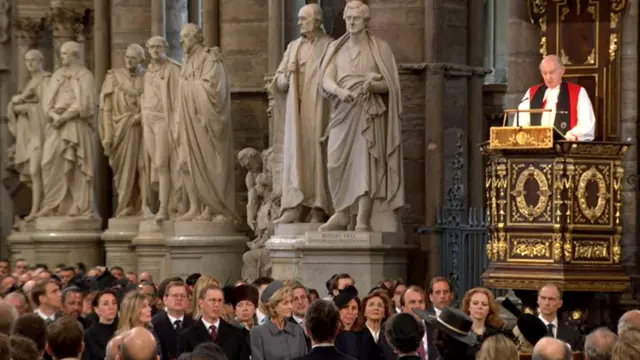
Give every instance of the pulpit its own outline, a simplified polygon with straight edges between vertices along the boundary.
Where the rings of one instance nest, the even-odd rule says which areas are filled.
[[[513,289],[526,307],[536,308],[536,291],[545,284],[551,282],[558,284],[564,292],[564,320],[584,326],[586,318],[603,317],[601,306],[593,306],[597,293],[620,294],[630,283],[622,268],[620,241],[622,231],[621,218],[623,175],[622,156],[629,149],[629,144],[610,142],[574,142],[553,140],[553,127],[497,127],[491,129],[490,141],[480,146],[488,160],[485,171],[485,189],[488,224],[488,238],[486,250],[489,265],[483,276],[484,285],[490,288]]]

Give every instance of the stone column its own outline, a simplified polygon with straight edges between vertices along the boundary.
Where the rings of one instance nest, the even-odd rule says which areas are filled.
[[[444,181],[443,170],[444,166],[443,159],[443,112],[444,90],[444,67],[437,63],[440,58],[440,26],[441,6],[439,0],[425,0],[424,22],[425,46],[425,60],[427,64],[425,92],[425,183],[425,225],[430,228],[436,224],[438,210],[443,206],[443,187]],[[438,255],[437,238],[434,233],[427,235],[426,249],[428,253],[428,279],[438,274]]]
[[[205,45],[211,47],[216,46],[220,46],[220,23],[219,0],[206,0],[202,2],[202,27],[205,43]]]
[[[268,0],[268,72],[274,74],[278,67],[282,57],[284,49],[283,48],[283,12],[284,12],[282,0]]]
[[[183,56],[183,52],[180,43],[180,32],[183,24],[188,23],[188,7],[187,0],[166,0],[166,16],[165,20],[166,38],[169,44],[168,56],[178,61],[182,62]]]
[[[473,72],[468,79],[468,154],[469,158],[468,187],[468,196],[469,206],[478,209],[482,209],[484,204],[484,162],[478,146],[483,140],[484,117],[483,116],[483,76]],[[476,67],[482,67],[484,62],[484,46],[485,34],[484,17],[485,13],[484,2],[480,1],[469,1],[467,24],[468,34],[468,65]]]
[[[151,0],[151,36],[162,36],[164,39],[166,36],[165,18],[166,12],[166,5],[165,0]]]
[[[63,43],[70,41],[75,41],[82,43],[80,48],[84,47],[83,39],[77,36],[84,31],[83,22],[84,8],[81,7],[81,4],[73,3],[66,3],[62,1],[52,1],[51,7],[51,11],[47,19],[51,28],[53,37],[54,65],[54,69],[58,67],[60,63],[60,48]],[[86,54],[82,54],[83,62]]]
[[[191,23],[201,26],[201,0],[188,0],[188,22]]]
[[[507,88],[507,108],[517,107],[528,88],[533,85],[540,82],[540,75],[538,68],[541,57],[539,50],[540,34],[540,29],[538,25],[531,23],[526,1],[509,1],[508,42],[508,72],[509,76]]]

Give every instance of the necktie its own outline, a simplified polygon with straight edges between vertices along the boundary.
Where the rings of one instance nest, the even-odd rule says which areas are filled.
[[[548,324],[547,327],[548,336],[553,337],[555,338],[553,330],[554,326],[553,324]]]
[[[424,360],[426,359],[424,347],[424,343],[421,341],[419,346],[418,349],[418,354],[422,360]]]
[[[211,338],[214,343],[216,342],[217,336],[217,329],[215,325],[211,325],[209,328]]]
[[[180,320],[175,320],[173,324],[174,326],[174,328],[176,332],[180,332],[181,330],[182,321]]]

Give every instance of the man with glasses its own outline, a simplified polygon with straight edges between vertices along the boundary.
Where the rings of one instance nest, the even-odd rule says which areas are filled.
[[[184,329],[191,326],[195,320],[189,315],[185,313],[189,303],[187,287],[183,282],[173,281],[168,283],[165,288],[163,300],[165,311],[158,314],[153,318],[152,323],[161,345],[162,358],[167,360],[176,359],[178,355],[178,334]]]

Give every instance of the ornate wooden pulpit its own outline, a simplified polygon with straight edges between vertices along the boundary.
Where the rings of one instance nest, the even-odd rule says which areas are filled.
[[[486,249],[489,265],[483,276],[484,285],[491,288],[514,289],[525,304],[535,309],[535,291],[548,282],[556,283],[565,291],[574,292],[622,292],[630,283],[622,268],[620,241],[622,230],[620,217],[622,204],[621,195],[623,177],[622,156],[629,148],[628,144],[609,142],[585,142],[553,141],[553,127],[507,128],[491,128],[491,140],[481,146],[488,159],[485,176],[489,236]],[[572,310],[583,311],[570,316],[578,317],[586,311],[583,301],[586,294],[574,296],[578,301],[568,301],[565,293],[565,303]]]

